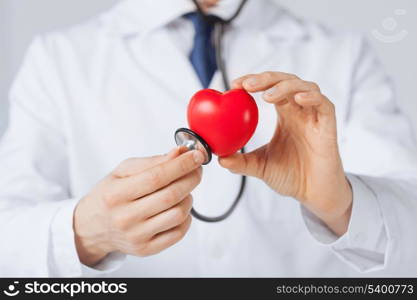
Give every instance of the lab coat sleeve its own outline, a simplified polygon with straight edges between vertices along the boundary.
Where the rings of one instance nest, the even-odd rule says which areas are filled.
[[[79,276],[81,267],[76,253],[72,235],[68,236],[68,232],[63,232],[59,239],[53,241],[52,236],[53,225],[65,210],[68,215],[74,208],[78,199],[72,199],[69,192],[67,157],[62,122],[57,103],[52,101],[57,87],[57,77],[54,73],[44,50],[46,43],[39,37],[32,43],[10,93],[10,110],[8,127],[0,145],[0,235],[2,239],[0,250],[0,276]],[[54,253],[58,254],[55,260]]]
[[[79,262],[75,246],[74,247],[73,214],[75,206],[78,201],[69,201],[59,208],[53,219],[51,226],[51,241],[50,245],[51,257],[51,275],[56,276],[70,276],[95,277],[115,271],[122,266],[126,259],[126,255],[118,252],[113,252],[108,255],[96,265],[92,267],[87,266]]]
[[[348,174],[347,176],[352,186],[353,196],[352,212],[347,233],[339,238],[319,219],[313,214],[302,206],[302,214],[308,229],[314,238],[321,243],[330,247],[339,258],[360,271],[365,271],[378,270],[384,266],[384,256],[387,244],[387,236],[381,212],[376,196],[371,188],[366,185],[361,178],[354,175]]]
[[[342,132],[339,131],[341,153],[345,169],[353,191],[352,212],[347,232],[340,237],[335,236],[318,218],[302,207],[302,214],[306,225],[310,233],[318,242],[331,248],[337,256],[357,270],[363,272],[382,270],[395,272],[402,271],[392,275],[407,275],[406,270],[410,270],[411,265],[416,265],[414,254],[417,250],[417,238],[412,228],[417,228],[417,197],[415,193],[417,186],[417,149],[412,128],[406,117],[402,114],[396,104],[392,85],[366,41],[358,39],[352,67],[352,83],[350,99],[345,117],[339,122],[344,122]]]
[[[79,261],[75,245],[73,229],[73,212],[79,199],[72,197],[70,190],[68,161],[63,110],[60,102],[64,97],[62,93],[63,89],[48,50],[50,46],[46,38],[37,38],[31,45],[10,93],[10,104],[9,125],[0,143],[0,276],[57,276],[72,277],[81,276],[86,269]],[[103,263],[104,269],[112,270],[118,258],[110,257],[110,264]]]

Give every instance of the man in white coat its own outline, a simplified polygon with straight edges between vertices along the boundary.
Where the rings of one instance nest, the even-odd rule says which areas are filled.
[[[224,35],[224,55],[233,88],[243,88],[254,95],[259,106],[260,120],[257,130],[247,147],[251,152],[222,158],[201,169],[202,153],[173,147],[173,131],[185,125],[186,107],[191,96],[204,86],[189,58],[198,30],[186,15],[196,10],[191,0],[126,0],[96,18],[72,28],[37,37],[32,44],[10,93],[10,123],[0,145],[0,276],[356,276],[417,276],[417,248],[416,147],[411,127],[397,107],[391,84],[366,42],[356,35],[336,32],[306,21],[300,21],[271,1],[250,1]],[[240,177],[232,173],[248,175],[247,186],[240,205],[227,220],[217,223],[191,222],[191,205],[208,215],[222,214],[238,192]],[[239,2],[234,0],[214,1],[202,0],[207,13],[225,18],[233,13]],[[209,88],[223,90],[221,75],[213,71]]]

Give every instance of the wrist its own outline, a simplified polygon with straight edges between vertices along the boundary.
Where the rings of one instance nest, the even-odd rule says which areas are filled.
[[[82,263],[87,266],[92,267],[94,266],[107,256],[111,252],[104,249],[105,248],[96,244],[94,241],[84,238],[82,238],[76,234],[75,237],[75,242],[78,255],[81,262]]]
[[[99,218],[92,216],[85,216],[83,212],[85,211],[82,201],[81,201],[74,211],[73,228],[76,248],[80,261],[84,264],[91,267],[98,263],[111,252],[114,251],[111,246],[108,240],[108,235],[103,231],[106,227],[99,224]]]
[[[352,209],[352,200],[349,205],[342,213],[338,215],[334,215],[333,217],[329,218],[324,217],[320,219],[338,236],[341,236],[347,232],[350,220]]]
[[[306,207],[327,225],[337,236],[341,236],[347,232],[349,224],[352,211],[353,195],[352,189],[350,183],[345,176],[343,182],[337,185],[338,189],[332,189],[333,191],[324,197],[328,200],[322,201],[320,207],[310,207],[309,208],[307,204]],[[318,201],[310,201],[307,203],[317,203]]]

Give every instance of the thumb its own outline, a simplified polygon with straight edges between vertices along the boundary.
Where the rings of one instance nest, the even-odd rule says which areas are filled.
[[[127,159],[120,163],[114,171],[113,169],[112,175],[116,177],[127,177],[135,175],[157,165],[175,158],[177,157],[186,151],[181,147],[176,147],[169,152],[163,155],[159,155],[148,157],[135,157]]]
[[[220,165],[225,168],[234,173],[240,174],[242,175],[256,177],[261,178],[263,173],[265,161],[264,163],[264,157],[262,154],[264,147],[263,147],[248,153],[244,154],[240,153],[236,153],[230,156],[226,157],[220,157],[219,160]]]

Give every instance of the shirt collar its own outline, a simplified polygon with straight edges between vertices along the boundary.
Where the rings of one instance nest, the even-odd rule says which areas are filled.
[[[191,0],[123,0],[110,10],[102,15],[102,19],[103,23],[110,32],[127,36],[139,34],[145,34],[154,30],[162,27],[177,19],[185,14],[197,10]],[[282,38],[296,38],[305,37],[306,31],[302,23],[281,7],[269,0],[249,0],[240,15],[234,20],[232,26],[243,28],[250,30],[261,30]],[[209,13],[224,19],[228,19],[236,10],[241,0],[222,0],[217,7],[210,9]]]

